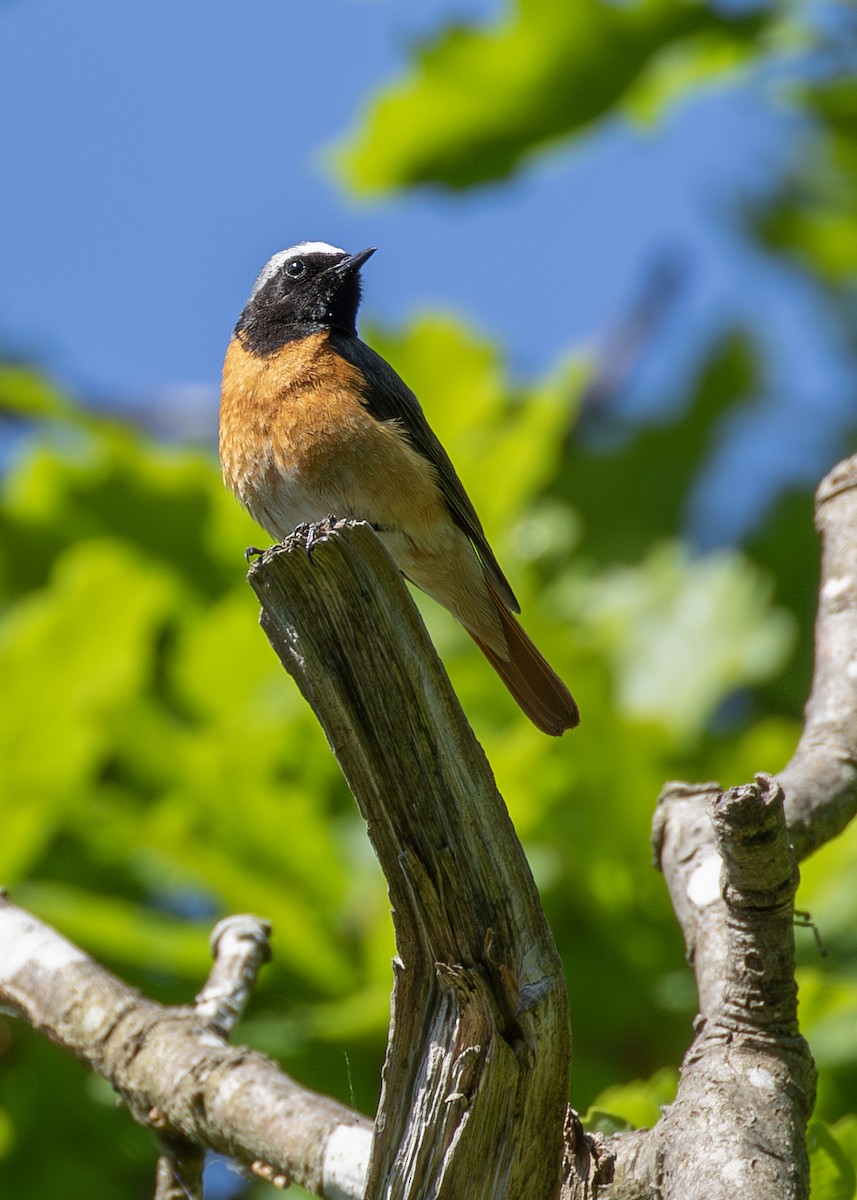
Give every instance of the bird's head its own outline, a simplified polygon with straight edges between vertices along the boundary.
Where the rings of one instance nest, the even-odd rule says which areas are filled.
[[[361,299],[360,268],[375,251],[374,247],[352,255],[341,249],[322,242],[303,242],[272,255],[259,274],[236,327],[236,333],[264,354],[266,348],[274,349],[285,341],[323,329],[335,329],[354,334],[357,311]]]

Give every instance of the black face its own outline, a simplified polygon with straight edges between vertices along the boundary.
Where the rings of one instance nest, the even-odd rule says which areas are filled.
[[[234,330],[248,348],[258,354],[272,353],[286,342],[323,330],[335,329],[353,335],[361,294],[359,270],[374,250],[367,250],[355,255],[338,252],[301,251],[300,246],[291,251],[275,256],[263,270]]]

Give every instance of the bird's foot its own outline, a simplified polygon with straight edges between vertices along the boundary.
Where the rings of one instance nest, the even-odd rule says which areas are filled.
[[[334,531],[344,522],[333,514],[329,514],[320,521],[311,523],[305,527],[305,549],[308,556],[312,557],[312,552],[316,545],[326,540],[331,531]]]
[[[252,558],[263,556],[264,550],[254,546],[250,546],[245,549],[244,553],[245,561],[250,562]]]
[[[315,522],[304,522],[295,527],[292,533],[291,538],[301,542],[308,557],[312,557],[312,552],[316,545],[327,539],[328,532],[336,526],[336,518],[331,516]]]

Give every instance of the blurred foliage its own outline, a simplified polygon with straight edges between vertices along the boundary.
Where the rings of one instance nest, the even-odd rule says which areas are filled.
[[[767,22],[762,14],[730,17],[716,5],[684,0],[636,0],[622,5],[586,0],[564,5],[554,0],[517,0],[495,25],[479,29],[458,25],[446,29],[437,39],[415,49],[413,66],[405,78],[374,96],[357,132],[335,156],[342,175],[355,192],[373,193],[422,183],[460,189],[508,176],[534,150],[583,129],[628,104],[650,119],[668,100],[729,69],[748,56]]]
[[[857,80],[851,74],[838,74],[801,89],[801,101],[812,122],[805,137],[806,155],[800,158],[786,190],[776,207],[765,212],[762,228],[771,246],[794,254],[833,285],[853,287],[857,268],[857,166]]]
[[[608,1134],[624,1129],[652,1128],[659,1118],[661,1108],[675,1099],[678,1082],[678,1071],[665,1067],[649,1079],[614,1085],[604,1090],[595,1100],[583,1120],[588,1131],[597,1131]]]
[[[225,912],[254,910],[274,922],[273,955],[237,1037],[274,1055],[303,1083],[372,1113],[388,1023],[393,940],[384,883],[322,733],[259,631],[241,552],[260,535],[223,490],[211,452],[154,443],[123,423],[92,416],[31,369],[0,369],[0,415],[17,434],[0,490],[0,875],[13,896],[156,999],[189,1001],[207,972],[209,928]],[[599,1129],[651,1123],[669,1100],[695,1008],[692,979],[662,881],[650,865],[649,826],[656,797],[666,779],[718,779],[726,786],[785,764],[795,744],[810,671],[818,551],[809,493],[784,495],[744,549],[697,555],[681,540],[689,494],[717,432],[747,405],[759,382],[755,348],[744,330],[733,330],[712,353],[681,412],[627,424],[609,402],[587,403],[591,361],[571,354],[543,380],[514,380],[496,346],[451,319],[425,315],[406,330],[372,330],[368,337],[414,387],[459,470],[522,603],[526,627],[581,700],[583,727],[560,741],[542,737],[520,714],[462,630],[434,605],[417,599],[521,834],[567,969],[576,1044],[571,1097]],[[377,96],[341,162],[352,186],[369,191],[421,181],[456,187],[505,176],[535,149],[624,112],[649,119],[722,71],[764,65],[770,31],[791,5],[770,5],[739,21],[693,0],[647,0],[622,5],[521,0],[496,27],[449,30],[417,53],[410,78]],[[21,1025],[0,1016],[0,1179],[9,1195],[130,1197],[151,1195],[152,1141],[83,1069]],[[816,1196],[854,1196],[857,1053],[852,1031],[857,1002],[857,831],[852,829],[804,866],[799,902],[819,924],[832,957],[821,962],[811,932],[798,930],[802,1022],[821,1067],[818,1114],[810,1142]],[[804,261],[840,307],[852,281],[850,229],[832,219],[847,199],[857,126],[845,119],[847,86],[817,82],[793,101],[807,106],[813,152],[767,213],[769,245]],[[827,218],[824,255],[805,230]],[[212,1195],[225,1195],[227,1172],[213,1172]]]
[[[753,395],[759,378],[753,347],[744,334],[734,330],[715,347],[696,382],[695,391],[684,410],[638,425],[629,423],[604,403],[587,408],[568,445],[566,467],[551,483],[551,492],[576,507],[583,524],[583,549],[603,563],[638,559],[658,535],[681,536],[689,494],[704,458],[724,421],[729,420]],[[636,491],[634,502],[628,503],[628,480],[632,480]]]
[[[852,1200],[857,1192],[857,1117],[848,1116],[831,1127],[815,1121],[810,1126],[808,1135],[811,1175],[811,1193],[815,1200]]]

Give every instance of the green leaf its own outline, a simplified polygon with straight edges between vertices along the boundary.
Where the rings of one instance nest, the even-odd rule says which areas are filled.
[[[696,37],[708,37],[707,48],[697,51],[693,79],[709,73],[712,63],[711,37],[716,35],[719,61],[727,44],[753,42],[766,20],[757,15],[730,20],[713,5],[683,0],[634,0],[620,5],[600,0],[577,0],[572,4],[559,4],[554,0],[517,0],[506,17],[486,28],[453,27],[416,51],[414,72],[383,90],[364,116],[361,126],[334,155],[337,171],[357,193],[364,194],[429,183],[457,189],[507,177],[533,149],[581,132],[614,110],[666,48]]]
[[[613,1132],[622,1128],[651,1128],[660,1118],[662,1107],[672,1102],[675,1098],[678,1082],[678,1072],[671,1068],[664,1068],[648,1079],[610,1087],[601,1092],[584,1118],[585,1126],[591,1130],[596,1129],[602,1132]]]
[[[857,1176],[857,1114],[850,1114],[843,1117],[832,1125],[828,1127],[830,1132],[835,1138],[838,1146],[847,1159]],[[855,1191],[857,1191],[857,1179],[855,1179]]]
[[[73,410],[66,398],[39,373],[29,367],[0,363],[0,415],[31,419],[58,416],[72,417]]]
[[[0,709],[0,799],[2,810],[20,808],[40,818],[9,816],[19,833],[27,832],[22,841],[0,839],[0,878],[12,883],[50,835],[51,824],[76,803],[81,792],[95,779],[108,753],[110,716],[138,690],[154,667],[155,639],[172,601],[171,586],[160,571],[151,569],[137,555],[113,541],[81,543],[59,559],[48,587],[30,596],[0,620],[0,670],[8,700]]]
[[[820,544],[814,521],[813,491],[808,488],[801,491],[790,490],[783,493],[763,525],[748,541],[747,551],[775,583],[774,603],[788,609],[793,615],[796,627],[795,650],[776,677],[762,685],[757,693],[767,709],[800,716],[810,687],[814,653],[814,627],[817,604]]]
[[[668,45],[654,57],[647,70],[630,91],[623,104],[624,110],[643,125],[650,126],[662,118],[669,109],[700,90],[703,85],[722,84],[738,71],[753,63],[758,53],[758,47],[751,38],[735,37],[735,30],[716,29],[702,32],[696,37]]]
[[[0,1108],[0,1159],[7,1157],[13,1147],[15,1140],[15,1133],[13,1123],[10,1114],[4,1109]]]
[[[842,74],[812,87],[799,88],[796,97],[814,124],[804,135],[803,153],[795,156],[794,170],[778,201],[757,219],[757,230],[773,249],[795,256],[828,283],[838,288],[852,280],[857,274],[857,228],[854,221],[854,212],[857,205],[857,81],[852,74]]]
[[[799,968],[797,975],[799,985],[801,1025],[809,1041],[814,1056],[820,1067],[847,1067],[853,1070],[857,1060],[857,1047],[848,1032],[849,1028],[853,1031],[854,1014],[857,1009],[857,981],[827,963],[822,966],[810,934],[808,932],[810,963]],[[825,935],[825,922],[820,927],[823,938]],[[817,912],[811,912],[812,919],[817,919]]]
[[[203,596],[215,596],[226,581],[243,577],[241,551],[258,532],[225,492],[214,468],[213,458],[194,451],[153,448],[128,429],[92,420],[85,428],[77,423],[56,427],[4,478],[0,526],[0,580],[4,589],[13,594],[42,581],[46,569],[67,546],[84,538],[113,537],[129,542],[170,569]]]
[[[584,589],[579,615],[613,666],[617,684],[617,700],[630,719],[654,720],[681,742],[701,732],[717,704],[732,691],[772,676],[782,664],[792,643],[793,621],[787,611],[770,609],[771,583],[742,555],[729,550],[694,559],[678,543],[657,544],[638,566],[607,568]]]
[[[810,1188],[813,1200],[853,1200],[857,1183],[854,1160],[845,1153],[833,1131],[819,1122],[812,1122],[808,1128],[807,1142],[810,1158]]]

